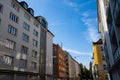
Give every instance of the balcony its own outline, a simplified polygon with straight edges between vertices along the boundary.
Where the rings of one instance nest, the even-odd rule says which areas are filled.
[[[117,27],[120,27],[120,4],[116,4],[115,11],[115,16],[116,14],[115,19],[115,23]]]
[[[120,56],[120,48],[118,47],[117,47],[114,52],[113,55],[113,56],[115,63]]]
[[[110,37],[112,39],[114,31],[114,27],[108,24],[108,28]]]

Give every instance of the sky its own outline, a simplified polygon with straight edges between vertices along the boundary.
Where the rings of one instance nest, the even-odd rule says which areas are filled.
[[[96,42],[100,37],[99,32],[98,34],[97,16],[96,4],[96,0],[23,0],[26,1],[28,3],[29,7],[33,8],[34,12],[35,12],[35,16],[41,16],[45,17],[48,23],[48,29],[55,35],[53,39],[53,42],[56,44],[58,44],[63,47],[62,48],[70,53],[74,59],[86,66],[88,69],[89,67],[89,63],[91,60],[93,51],[92,48],[92,42]],[[24,1],[22,0],[17,0],[20,1]]]

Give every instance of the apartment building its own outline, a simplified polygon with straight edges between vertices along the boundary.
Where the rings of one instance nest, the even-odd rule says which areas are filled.
[[[54,80],[65,80],[66,78],[66,62],[64,61],[66,61],[65,57],[65,53],[61,47],[57,44],[53,44],[53,70]]]
[[[52,39],[54,35],[47,29],[48,25],[47,22],[44,17],[40,16],[35,17],[34,15],[34,11],[31,7],[30,9],[28,5],[26,2],[22,1],[23,2],[19,2],[16,0],[0,0],[0,80],[36,80],[46,78],[50,78],[51,80],[52,74]],[[48,68],[48,66],[50,70],[49,71],[45,68]],[[48,61],[47,58],[49,58],[49,63]],[[49,66],[48,63],[50,64]]]
[[[65,50],[66,56],[66,65],[67,73],[66,71],[67,76],[67,80],[80,80],[80,72],[81,74],[80,70],[80,66],[78,62],[72,58],[72,56],[66,51]]]
[[[105,58],[105,54],[103,48],[103,44],[102,39],[100,39],[96,42],[93,42],[93,52],[94,50],[93,55],[93,69],[92,67],[93,71],[93,76],[95,80],[97,79],[102,80],[108,80],[108,75],[109,77],[107,69],[107,64]]]
[[[108,69],[110,74],[111,80],[120,80],[120,63],[119,65],[120,61],[120,34],[119,36],[120,32],[120,27],[119,29],[120,24],[119,20],[120,14],[120,0],[97,0],[98,17],[98,22],[99,26],[98,28],[100,29],[98,29],[102,36],[104,49],[105,50],[105,54],[108,66]]]

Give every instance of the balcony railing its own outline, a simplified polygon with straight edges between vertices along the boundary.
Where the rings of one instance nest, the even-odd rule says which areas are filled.
[[[120,27],[120,3],[117,3],[115,9],[115,23],[117,27]]]
[[[117,60],[120,56],[120,48],[118,47],[117,47],[114,52],[113,54],[114,60],[114,61],[118,61]]]

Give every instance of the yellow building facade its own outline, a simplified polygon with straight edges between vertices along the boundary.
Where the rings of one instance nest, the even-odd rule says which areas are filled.
[[[101,80],[106,80],[105,77],[105,73],[103,64],[102,55],[102,40],[101,39],[96,42],[93,42],[93,52],[94,50],[93,56],[93,60],[95,65],[96,75],[95,74],[96,78],[97,78]]]

